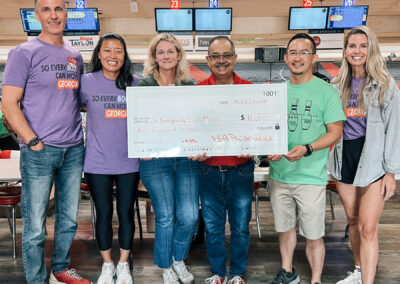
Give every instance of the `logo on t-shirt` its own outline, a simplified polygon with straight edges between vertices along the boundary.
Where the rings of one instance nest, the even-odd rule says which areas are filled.
[[[68,57],[68,63],[66,66],[67,71],[70,72],[75,72],[73,73],[62,73],[60,72],[56,74],[57,79],[57,89],[78,89],[79,87],[79,80],[76,78],[80,75],[76,74],[77,70],[77,63],[75,59],[69,56]],[[60,65],[60,67],[64,66],[65,69],[65,65]]]
[[[110,118],[112,119],[116,118],[121,119],[126,119],[127,117],[126,102],[126,98],[125,94],[123,95],[103,94],[99,94],[101,95],[96,95],[91,97],[91,103],[97,103],[103,106],[100,108],[104,107],[104,117],[108,119]]]
[[[352,93],[348,101],[345,112],[345,116],[348,118],[357,117],[364,117],[366,116],[366,112],[361,108],[359,106],[359,97],[358,92],[354,92],[356,93]]]
[[[302,113],[298,113],[299,105],[299,99],[300,98],[296,97],[291,101],[291,106],[290,111],[288,114],[288,128],[290,132],[295,132],[299,124],[299,120],[301,123],[301,129],[304,130],[309,130],[313,120],[313,116],[316,116],[311,113],[312,104],[312,100],[306,100],[304,110]]]
[[[71,72],[76,72],[77,70],[77,64],[75,59],[69,56],[68,59],[68,61],[67,70]]]
[[[105,109],[105,118],[127,118],[127,110],[115,109]]]
[[[78,89],[79,87],[79,81],[77,80],[70,80],[61,79],[57,80],[57,89]]]
[[[349,108],[346,108],[345,115],[347,118],[354,117],[365,117],[366,115],[365,111],[360,108],[356,107],[352,108],[347,107]]]

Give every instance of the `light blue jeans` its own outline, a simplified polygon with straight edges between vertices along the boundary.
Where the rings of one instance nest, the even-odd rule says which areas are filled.
[[[84,152],[83,144],[68,148],[58,148],[46,145],[42,150],[33,151],[28,147],[21,147],[20,167],[22,182],[22,192],[21,207],[23,222],[22,254],[25,276],[28,284],[45,283],[47,276],[45,264],[44,250],[46,237],[46,216],[49,203],[49,198],[53,182],[55,183],[55,195],[54,199],[55,211],[54,244],[51,267],[56,274],[67,268],[70,263],[69,250],[77,228],[76,218],[78,211]]]
[[[181,158],[164,158],[148,160],[142,160],[140,163],[140,174],[142,181],[150,196],[155,213],[155,234],[154,257],[154,264],[164,269],[169,268],[172,264],[172,258],[178,261],[184,260],[188,254],[192,238],[195,231],[198,217],[198,204],[199,200],[198,189],[198,162],[185,157]]]

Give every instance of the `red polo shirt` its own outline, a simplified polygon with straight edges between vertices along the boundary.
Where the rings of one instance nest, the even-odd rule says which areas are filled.
[[[240,165],[245,163],[249,160],[245,158],[239,158],[236,156],[213,156],[215,157],[211,157],[204,161],[205,164],[212,166],[218,166],[222,165],[229,166],[233,166]],[[216,82],[212,74],[211,74],[208,79],[198,83],[197,85],[216,85]],[[245,80],[241,78],[235,73],[234,74],[234,83],[232,84],[253,84],[252,82]]]

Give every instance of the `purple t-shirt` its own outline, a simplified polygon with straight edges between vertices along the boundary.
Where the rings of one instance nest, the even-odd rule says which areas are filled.
[[[106,79],[101,70],[96,72],[83,75],[81,81],[81,100],[87,107],[86,136],[86,146],[84,168],[84,172],[96,174],[123,174],[133,172],[137,172],[139,168],[139,159],[128,158],[127,133],[126,91],[116,88],[115,80]],[[138,84],[139,79],[134,75],[133,87]]]
[[[359,103],[358,96],[363,86],[364,78],[354,78],[353,76],[352,83],[352,88],[351,95],[347,103],[345,114],[347,119],[343,125],[343,140],[351,140],[366,136],[366,115],[362,108],[359,107]]]
[[[29,125],[41,141],[45,144],[57,147],[71,147],[77,145],[82,142],[83,136],[81,125],[81,117],[78,105],[78,93],[80,76],[83,72],[83,62],[82,57],[79,52],[68,45],[64,43],[64,46],[58,46],[47,43],[35,38],[18,46],[9,53],[4,73],[3,84],[17,87],[25,89],[20,105],[22,111]],[[22,140],[20,146],[25,146]]]

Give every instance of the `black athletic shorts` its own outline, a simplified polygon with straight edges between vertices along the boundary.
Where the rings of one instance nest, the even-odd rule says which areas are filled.
[[[353,184],[357,169],[360,158],[365,140],[365,136],[351,140],[343,140],[343,150],[342,161],[341,178],[340,182],[348,184]]]
[[[361,137],[351,140],[343,140],[343,150],[342,161],[341,178],[340,182],[347,184],[353,184],[354,180],[357,170],[360,158],[365,141],[365,137]],[[383,176],[374,181],[375,182],[383,178],[384,174]]]

